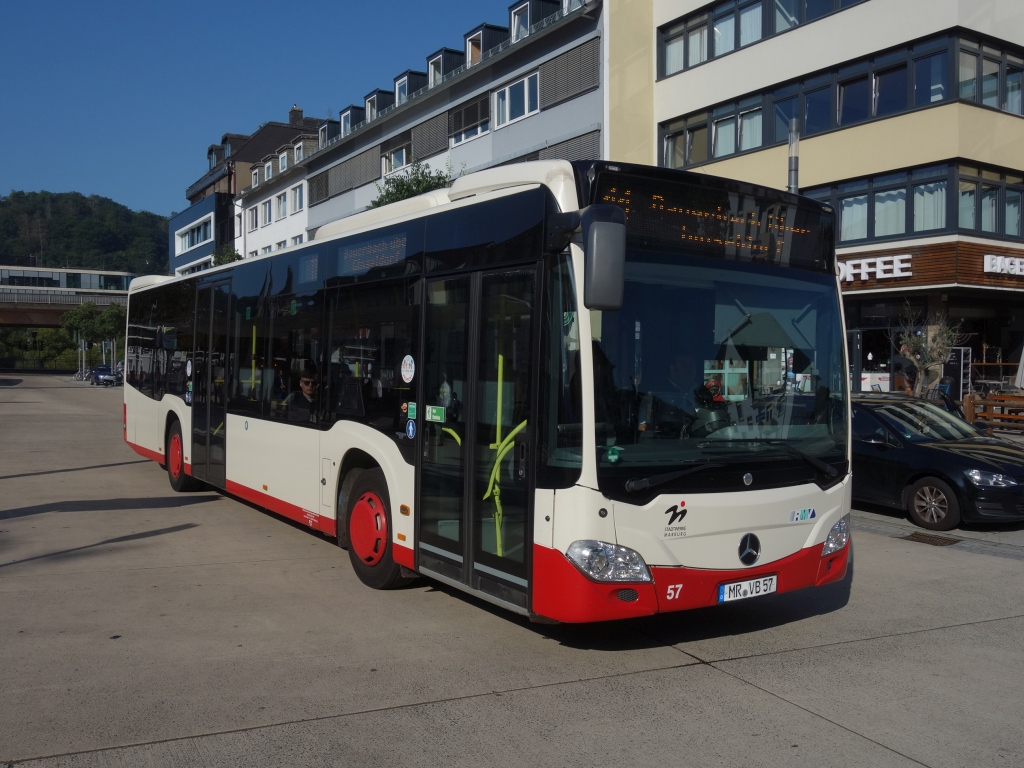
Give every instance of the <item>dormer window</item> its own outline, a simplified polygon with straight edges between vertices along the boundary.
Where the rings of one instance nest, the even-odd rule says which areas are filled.
[[[259,173],[258,169],[252,171],[252,187],[256,187],[259,183]]]
[[[395,83],[395,95],[397,104],[403,104],[408,98],[408,78],[403,78]]]
[[[466,57],[468,66],[472,66],[480,62],[482,51],[482,31],[466,39]]]
[[[264,166],[264,179],[269,180],[272,176],[272,162],[267,162]]]
[[[568,13],[584,5],[584,0],[563,0],[563,13]]]
[[[529,33],[530,22],[529,17],[529,4],[524,4],[511,12],[511,34],[512,42],[516,42],[526,37]]]
[[[304,144],[300,143],[295,145],[293,149],[295,162],[297,163],[303,159],[303,145]]]
[[[443,80],[442,67],[442,56],[438,56],[428,62],[428,84],[431,88],[439,84]]]
[[[369,121],[376,119],[377,115],[377,99],[375,95],[366,99],[365,105],[366,115],[366,120]]]
[[[211,152],[208,157],[209,159],[209,170],[213,170],[217,164],[216,154]]]
[[[279,155],[279,172],[284,172],[288,167],[288,160],[287,151]]]
[[[319,142],[318,146],[322,149],[326,145],[327,141],[327,125],[322,125],[319,129]]]
[[[341,115],[341,135],[346,136],[350,133],[352,129],[351,124],[351,112],[346,112]]]

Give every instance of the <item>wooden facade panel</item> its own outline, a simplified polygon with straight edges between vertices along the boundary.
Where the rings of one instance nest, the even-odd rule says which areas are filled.
[[[1013,258],[1024,258],[1024,248],[968,242],[947,242],[840,255],[837,260],[843,265],[859,261],[860,265],[850,264],[855,277],[842,283],[844,292],[853,294],[862,291],[905,287],[909,289],[926,288],[930,286],[957,284],[969,287],[994,287],[1024,291],[1024,275],[988,273],[984,271],[985,256],[1003,256]],[[885,268],[894,256],[910,256],[910,276],[892,277],[883,276],[892,270]],[[864,261],[869,266],[867,280],[862,278]],[[883,278],[876,277],[878,266],[882,266]]]

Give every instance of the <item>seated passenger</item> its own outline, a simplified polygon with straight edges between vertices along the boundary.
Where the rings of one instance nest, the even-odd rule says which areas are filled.
[[[310,363],[302,368],[299,380],[299,391],[290,393],[285,401],[288,408],[288,420],[295,422],[315,422],[317,418],[316,395],[319,382],[317,371]]]

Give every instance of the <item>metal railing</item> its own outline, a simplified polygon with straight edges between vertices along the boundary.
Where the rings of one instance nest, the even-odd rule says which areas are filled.
[[[83,294],[59,294],[35,293],[27,292],[0,292],[0,303],[13,303],[38,305],[42,304],[49,305],[78,305],[88,302],[101,306],[106,306],[112,303],[126,305],[128,295]]]

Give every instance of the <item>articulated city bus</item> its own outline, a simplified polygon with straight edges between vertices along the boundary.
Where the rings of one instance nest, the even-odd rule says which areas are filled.
[[[603,162],[542,161],[502,167],[460,177],[451,187],[323,225],[307,245],[180,278],[146,277],[134,280],[130,289],[124,436],[135,451],[166,466],[173,489],[212,486],[338,539],[362,582],[388,589],[424,575],[540,621],[590,622],[695,608],[835,582],[847,573],[851,489],[847,368],[831,209],[810,200],[757,186],[678,171]]]

